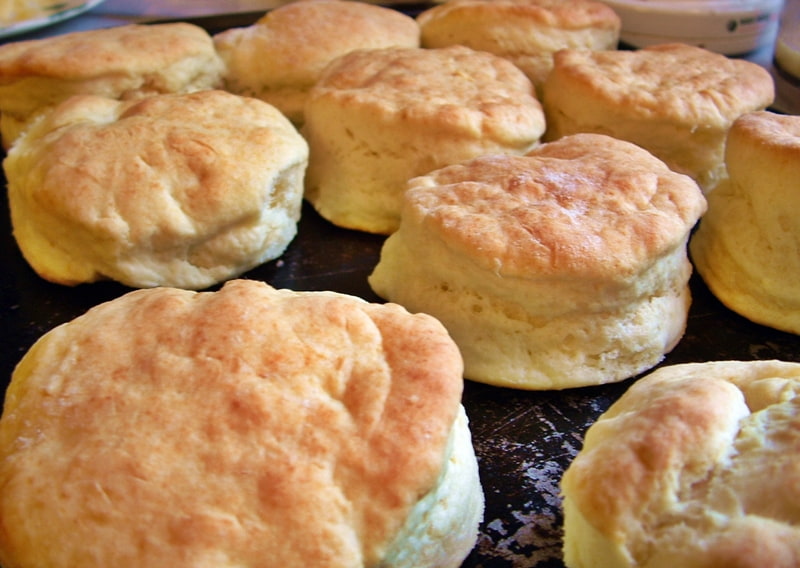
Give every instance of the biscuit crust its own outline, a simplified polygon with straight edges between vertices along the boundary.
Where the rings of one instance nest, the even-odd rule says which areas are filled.
[[[378,566],[418,502],[436,487],[446,459],[472,461],[475,478],[459,487],[460,495],[438,494],[451,508],[434,508],[429,517],[450,519],[429,549],[454,555],[436,566],[458,566],[474,542],[478,522],[473,511],[451,502],[482,503],[474,454],[448,454],[453,428],[461,413],[462,365],[458,350],[439,323],[427,315],[411,315],[398,306],[374,304],[335,293],[276,290],[260,282],[240,280],[227,283],[219,292],[194,292],[165,288],[135,291],[93,309],[41,338],[16,368],[0,425],[0,559],[4,566],[160,567]],[[405,550],[413,567],[417,549]],[[468,545],[451,547],[460,538]]]
[[[509,61],[489,53],[474,51],[461,45],[439,49],[419,49],[396,48],[355,51],[339,58],[330,65],[312,90],[305,110],[306,118],[302,131],[309,143],[311,155],[306,183],[306,197],[322,216],[339,226],[387,235],[397,228],[406,183],[410,178],[484,153],[503,152],[521,154],[537,144],[545,129],[544,116],[529,79]]]
[[[634,51],[620,50],[593,51],[582,49],[566,49],[554,54],[554,67],[545,84],[542,99],[549,126],[544,139],[553,140],[565,135],[580,132],[602,133],[632,142],[647,149],[677,171],[691,175],[705,191],[709,191],[725,176],[724,157],[725,137],[734,120],[743,114],[766,108],[774,100],[774,81],[763,67],[745,60],[729,58],[698,47],[681,44],[662,44]]]
[[[438,233],[450,249],[469,256],[486,270],[498,271],[510,278],[528,275],[585,277],[613,281],[628,281],[638,276],[643,267],[677,246],[705,209],[705,199],[697,195],[695,185],[684,176],[675,175],[661,162],[642,150],[604,135],[574,135],[557,143],[544,144],[523,156],[490,155],[462,164],[444,168],[410,181],[406,208],[409,218],[425,223],[427,229]]]
[[[763,111],[745,114],[732,125],[727,141],[726,156],[729,178],[718,186],[709,196],[709,208],[690,244],[693,261],[704,280],[717,297],[731,309],[755,322],[800,335],[800,295],[795,284],[800,276],[800,257],[798,244],[800,227],[796,213],[800,204],[797,182],[800,177],[800,117]]]
[[[296,233],[302,200],[303,180],[309,149],[301,136],[280,112],[264,102],[212,90],[184,95],[164,95],[123,102],[97,96],[72,97],[34,125],[9,152],[3,166],[7,177],[14,236],[26,260],[44,278],[67,286],[109,278],[133,287],[171,286],[198,289],[218,283],[281,254]]]
[[[622,380],[654,366],[677,343],[684,330],[690,300],[687,285],[691,269],[685,250],[689,232],[705,209],[705,198],[691,178],[674,172],[640,147],[602,135],[584,134],[541,145],[524,156],[487,155],[410,180],[399,229],[385,241],[378,264],[368,279],[377,295],[413,310],[432,314],[443,322],[461,349],[465,362],[465,376],[479,382],[528,389],[558,389]]]
[[[10,42],[0,47],[0,83],[5,84],[27,77],[46,77],[77,81],[119,74],[137,75],[162,69],[186,58],[206,54],[211,43],[207,32],[198,26],[186,23],[155,25],[131,25],[59,35],[44,39]]]
[[[451,0],[423,11],[417,18],[421,31],[421,43],[423,47],[432,48],[460,45],[506,57],[522,69],[539,91],[552,67],[552,56],[556,51],[567,48],[601,50],[616,49],[622,24],[613,9],[602,3],[589,0]]]
[[[4,144],[7,149],[39,112],[46,110],[74,95],[89,94],[118,99],[129,99],[156,94],[189,92],[221,86],[224,63],[215,51],[212,39],[204,29],[187,23],[152,25],[131,25],[72,33],[42,39],[12,42],[0,46],[0,118]]]
[[[419,28],[414,19],[397,10],[350,0],[306,0],[282,5],[268,12],[252,26],[227,30],[214,36],[215,47],[226,64],[225,81],[227,90],[235,93],[259,98],[276,106],[298,125],[303,124],[303,110],[309,89],[316,83],[325,67],[334,59],[356,49],[375,49],[395,46],[413,48],[419,46]]]
[[[565,563],[572,568],[601,565],[608,567],[656,566],[794,566],[800,557],[800,514],[796,508],[800,498],[800,470],[797,465],[800,452],[800,364],[777,361],[724,361],[666,366],[639,380],[587,430],[583,448],[562,477],[562,490],[565,500]]]

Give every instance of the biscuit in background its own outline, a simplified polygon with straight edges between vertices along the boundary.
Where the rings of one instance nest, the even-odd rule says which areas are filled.
[[[726,161],[729,177],[708,196],[709,208],[690,242],[690,251],[697,270],[716,297],[730,309],[757,323],[800,335],[800,220],[800,117],[763,111],[744,115],[733,124],[728,135],[726,150]]]
[[[171,286],[196,289],[208,287],[281,255],[296,233],[302,205],[303,179],[308,158],[308,145],[285,116],[269,104],[220,91],[209,90],[185,95],[162,95],[126,102],[88,95],[72,97],[42,117],[12,146],[4,162],[13,232],[22,254],[34,270],[45,279],[67,285],[111,279],[132,287]]]
[[[138,290],[101,305],[42,336],[13,372],[0,428],[0,563],[14,567],[77,566],[84,568],[279,566],[283,568],[376,566],[458,568],[475,543],[484,500],[462,399],[462,359],[442,325],[426,315],[411,315],[398,306],[375,304],[337,293],[276,290],[260,282],[239,280],[226,283],[219,292],[199,293],[168,288]]]
[[[545,128],[544,115],[528,78],[505,58],[459,46],[438,49],[400,48],[355,51],[338,58],[328,66],[317,84],[311,89],[305,110],[305,122],[302,131],[309,144],[310,154],[305,197],[323,217],[337,226],[387,235],[397,228],[407,180],[437,168],[491,152],[523,153],[537,144]]]
[[[564,511],[564,561],[569,568],[627,568],[653,566],[735,566],[789,568],[796,566],[800,555],[800,396],[800,364],[780,361],[714,361],[666,366],[639,380],[588,429],[581,450],[565,472],[561,483]]]
[[[310,88],[315,84],[325,66],[333,59],[356,49],[394,47],[419,47],[419,28],[413,18],[394,9],[348,0],[306,0],[285,4],[268,12],[252,26],[227,30],[214,36],[216,49],[226,64],[225,84],[227,90],[239,94],[259,98],[275,106],[287,115],[294,124],[302,126],[304,105]]]
[[[3,0],[0,4],[0,26],[9,26],[31,18],[45,16],[48,11],[43,0]]]
[[[735,119],[745,113],[764,109],[773,102],[775,92],[772,78],[767,70],[755,63],[731,58],[697,47],[681,44],[663,44],[634,51],[622,50],[596,51],[569,49],[557,52],[554,57],[554,67],[544,84],[542,100],[547,119],[546,140],[554,140],[566,135],[581,132],[601,133],[632,142],[648,150],[677,171],[692,176],[706,193],[725,177],[724,148],[728,130]]]
[[[223,62],[216,53],[211,36],[200,27],[184,23],[154,25],[131,25],[79,32],[41,39],[13,42],[0,46],[0,130],[4,147],[8,148],[36,115],[77,94],[88,94],[117,99],[131,99],[155,94],[184,93],[222,86]]]
[[[541,145],[524,156],[486,155],[410,180],[399,227],[386,241],[368,283],[381,298],[438,318],[452,335],[464,357],[466,378],[493,385],[534,390],[559,389],[606,383],[627,379],[658,364],[683,336],[691,299],[688,284],[691,268],[685,249],[689,233],[707,205],[701,191],[690,177],[671,171],[664,163],[635,145],[603,135],[579,134]]]
[[[526,73],[540,94],[542,86],[553,65],[553,53],[563,48],[582,48],[594,50],[616,49],[621,27],[620,19],[614,10],[601,2],[590,0],[450,0],[422,12],[417,18],[421,31],[422,47],[433,48],[460,45],[506,57]]]

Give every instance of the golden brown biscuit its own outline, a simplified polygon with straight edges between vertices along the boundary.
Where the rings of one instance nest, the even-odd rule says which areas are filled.
[[[305,196],[322,216],[338,226],[387,235],[397,228],[406,180],[437,168],[489,152],[523,153],[536,144],[544,131],[544,116],[530,82],[520,70],[504,58],[460,46],[438,49],[391,48],[379,50],[359,50],[340,57],[331,64],[311,91],[305,111],[306,121],[302,131],[311,146]]]
[[[44,0],[3,0],[0,4],[0,25],[7,26],[29,19],[45,16],[47,13]]]
[[[583,448],[563,476],[565,563],[571,568],[593,567],[722,566],[792,568],[800,561],[800,416],[800,364],[777,361],[724,361],[666,366],[635,383],[586,433]]]
[[[372,304],[340,293],[278,291],[262,283],[240,280],[226,284],[219,292],[200,293],[164,288],[135,291],[93,309],[42,337],[17,366],[9,389],[0,428],[0,562],[9,567],[78,566],[85,568],[240,566],[326,567],[391,566],[413,568],[458,566],[474,545],[483,499],[467,424],[460,398],[463,386],[460,353],[440,324],[426,315],[411,315],[397,305]]]
[[[734,59],[697,47],[680,44],[664,44],[635,51],[619,50],[604,51],[564,50],[554,55],[554,67],[544,86],[542,100],[547,118],[547,141],[578,132],[597,132],[632,142],[648,150],[677,171],[691,175],[705,191],[709,191],[725,176],[724,155],[725,137],[734,120],[745,113],[766,108],[774,100],[774,83],[768,72],[757,64],[741,59]]]
[[[529,389],[559,389],[617,381],[634,375],[656,365],[683,335],[690,301],[687,283],[691,270],[685,247],[691,229],[705,209],[704,197],[692,178],[672,171],[640,147],[602,135],[584,133],[539,146],[525,156],[487,155],[410,180],[399,229],[385,241],[379,261],[368,281],[374,291],[385,299],[437,317],[446,326],[463,353],[466,378],[495,385]]]
[[[14,236],[25,258],[38,274],[50,281],[70,285],[109,278],[136,288],[164,285],[186,288],[205,288],[281,255],[296,233],[302,201],[303,178],[308,158],[307,143],[278,110],[264,102],[219,91],[210,90],[186,95],[163,95],[123,102],[88,95],[73,97],[51,111],[21,136],[4,161]]]
[[[298,126],[303,123],[303,111],[309,89],[315,84],[326,65],[335,58],[356,49],[394,47],[419,47],[419,28],[414,19],[397,10],[350,0],[306,0],[287,4],[270,11],[252,26],[227,30],[214,36],[216,49],[226,63],[226,89],[235,93],[259,98],[274,105],[283,112]]]
[[[506,57],[526,73],[539,92],[553,65],[553,53],[564,48],[582,48],[596,50],[616,49],[622,24],[615,11],[603,3],[591,0],[450,0],[422,12],[417,18],[421,31],[422,47],[433,48],[460,45]]]
[[[727,141],[726,160],[729,177],[709,195],[709,209],[689,244],[692,258],[698,271],[714,294],[729,308],[758,323],[800,335],[800,289],[797,284],[800,279],[800,192],[797,187],[800,176],[800,117],[763,111],[744,115],[732,125]]]
[[[78,32],[41,39],[8,43],[0,47],[0,129],[4,145],[7,149],[36,115],[76,94],[90,94],[117,99],[131,99],[153,94],[189,92],[221,86],[223,63],[215,51],[212,39],[203,28],[184,23],[156,25],[133,25]]]

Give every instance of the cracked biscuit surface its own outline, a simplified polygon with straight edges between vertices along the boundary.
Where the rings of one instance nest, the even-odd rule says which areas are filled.
[[[262,99],[278,108],[297,125],[302,125],[304,118],[304,107],[310,88],[316,83],[327,64],[338,57],[356,49],[372,49],[390,47],[419,47],[419,27],[411,17],[395,9],[349,0],[307,0],[286,4],[268,12],[252,26],[229,29],[214,36],[215,47],[226,64],[225,79],[226,89],[235,93]]]
[[[305,197],[323,217],[340,226],[374,233],[389,234],[397,228],[406,182],[412,177],[427,173],[437,168],[490,152],[523,153],[537,144],[545,129],[544,115],[529,80],[517,67],[501,57],[460,46],[438,49],[393,48],[355,51],[339,58],[328,67],[320,80],[312,89],[305,109],[306,119],[302,131],[311,146]]]
[[[726,174],[724,160],[725,139],[732,123],[742,114],[764,109],[772,103],[775,95],[774,83],[768,71],[754,62],[730,58],[701,48],[683,44],[661,44],[634,51],[624,50],[591,51],[584,49],[566,49],[554,54],[554,67],[544,84],[542,100],[547,118],[546,140],[553,140],[565,135],[583,132],[601,133],[632,142],[648,150],[677,171],[692,176],[705,192],[711,191]]]
[[[44,335],[23,358],[13,376],[0,426],[0,563],[11,568],[50,566],[97,567],[343,567],[458,567],[474,545],[484,502],[462,400],[462,363],[457,348],[439,323],[427,315],[412,315],[396,305],[375,304],[336,293],[277,290],[257,281],[233,280],[214,293],[163,288],[134,291],[100,306]]]
[[[705,209],[706,202],[695,181],[669,170],[664,163],[635,145],[602,135],[582,134],[543,144],[523,156],[486,155],[410,180],[399,229],[385,240],[379,262],[368,279],[374,291],[383,298],[433,315],[445,324],[463,352],[466,378],[492,384],[529,389],[556,389],[610,382],[630,377],[655,365],[676,343],[684,332],[690,298],[687,284],[691,269],[685,250],[690,231]]]
[[[221,86],[224,66],[214,47],[212,39],[204,29],[186,22],[154,25],[130,25],[71,33],[41,39],[12,42],[0,46],[0,129],[4,145],[7,149],[38,115],[74,95],[88,94],[117,99],[131,99],[156,94],[192,92]]]
[[[308,152],[306,143],[284,115],[265,102],[211,90],[183,95],[162,95],[126,102],[86,95],[70,98],[38,122],[13,146],[4,162],[14,236],[27,262],[45,279],[67,285],[110,279],[137,288],[165,285],[198,290],[233,277],[257,265],[280,256],[297,232]]]
[[[561,480],[565,514],[564,542],[565,562],[571,568],[591,567],[725,566],[790,568],[800,561],[800,396],[800,364],[780,361],[717,361],[666,366],[639,380],[588,429],[583,447]]]
[[[583,48],[597,50],[616,49],[621,27],[620,19],[612,9],[603,3],[589,0],[451,0],[425,10],[416,18],[420,26],[422,46],[428,48],[462,45],[478,50],[486,51],[507,58],[525,72],[540,94],[542,86],[553,65],[553,54],[562,48]]]

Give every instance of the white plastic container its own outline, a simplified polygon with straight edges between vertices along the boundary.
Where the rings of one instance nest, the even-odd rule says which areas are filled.
[[[616,11],[622,20],[621,42],[633,47],[642,47],[659,43],[678,42],[699,46],[726,55],[744,55],[774,41],[784,0],[603,0]]]

